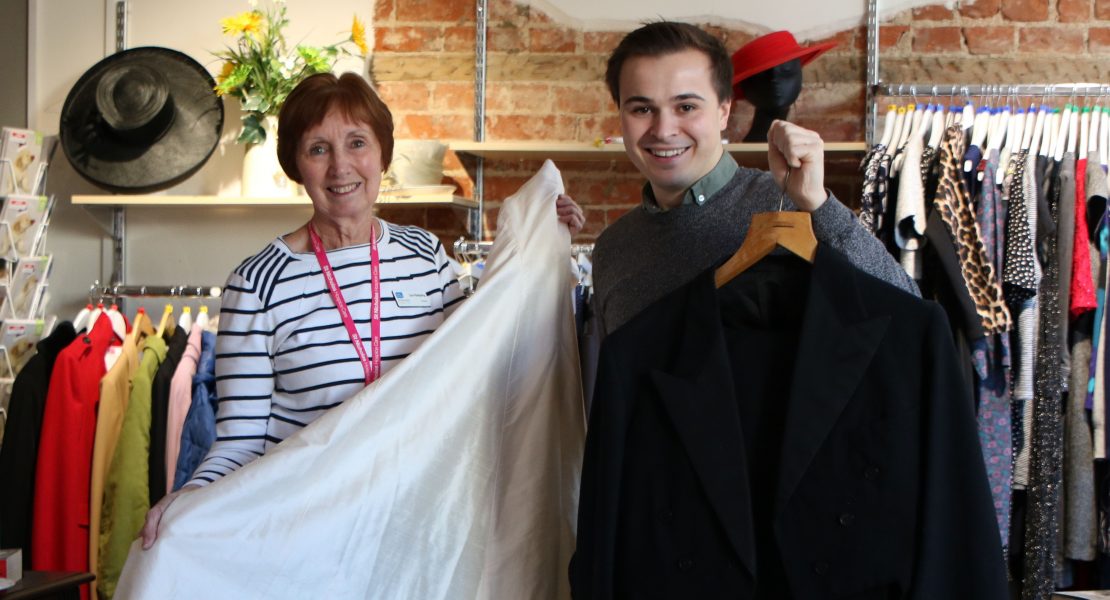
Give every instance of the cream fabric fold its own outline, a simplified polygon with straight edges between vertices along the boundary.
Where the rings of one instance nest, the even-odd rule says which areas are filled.
[[[146,552],[133,543],[116,598],[219,598],[442,599],[568,598],[567,565],[573,550],[585,424],[570,292],[575,284],[567,269],[570,234],[557,220],[553,201],[563,190],[559,171],[549,162],[501,207],[497,237],[480,287],[420,349],[379,380],[247,466],[205,488],[182,495],[166,512],[155,547]]]

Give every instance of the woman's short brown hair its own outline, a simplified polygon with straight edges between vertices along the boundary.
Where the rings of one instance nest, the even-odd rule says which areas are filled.
[[[288,96],[279,113],[277,151],[279,162],[287,176],[300,184],[303,180],[296,163],[296,157],[301,139],[305,132],[321,123],[330,110],[338,108],[352,123],[368,123],[380,146],[383,173],[390,166],[394,147],[393,122],[390,110],[363,77],[353,73],[345,73],[338,77],[330,73],[319,73],[304,79]]]

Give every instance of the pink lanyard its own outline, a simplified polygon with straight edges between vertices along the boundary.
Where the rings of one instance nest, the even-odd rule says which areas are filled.
[[[380,292],[379,259],[376,239],[376,235],[372,230],[370,243],[372,292],[371,319],[371,336],[373,359],[368,358],[365,349],[338,284],[320,238],[311,223],[307,225],[309,236],[331,297],[338,310],[364,370],[367,386],[379,377],[381,370],[380,345]]]

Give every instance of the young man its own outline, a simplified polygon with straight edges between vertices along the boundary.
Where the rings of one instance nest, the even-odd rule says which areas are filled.
[[[822,143],[817,134],[778,120],[769,131],[769,173],[741,168],[723,151],[719,135],[729,117],[731,70],[728,54],[717,40],[690,25],[662,22],[647,25],[627,35],[610,58],[607,79],[620,111],[627,153],[646,178],[643,204],[606,229],[593,250],[595,292],[607,332],[600,357],[582,469],[575,554],[568,573],[575,600],[672,598],[776,600],[794,598],[918,599],[1007,598],[1002,548],[970,397],[961,380],[949,326],[941,308],[878,280],[914,292],[916,287],[885,250],[823,186]],[[739,248],[754,213],[777,210],[784,179],[790,208],[810,211],[819,246],[812,266],[788,257],[768,257],[718,290],[711,269]]]
[[[657,21],[628,34],[609,57],[606,82],[620,112],[623,137],[629,157],[646,179],[642,206],[629,212],[602,233],[593,252],[596,311],[600,314],[606,335],[669,291],[731,255],[742,243],[753,214],[777,209],[787,165],[791,167],[785,209],[810,211],[817,240],[844,253],[860,269],[915,294],[918,288],[877,239],[859,226],[852,212],[824,188],[823,143],[818,134],[787,122],[775,122],[768,133],[770,173],[742,168],[723,149],[720,134],[727,124],[732,98],[732,64],[721,42],[692,25]]]

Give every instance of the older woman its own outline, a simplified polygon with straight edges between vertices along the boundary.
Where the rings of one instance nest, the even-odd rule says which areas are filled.
[[[313,215],[306,225],[271,242],[263,251],[243,262],[230,276],[222,306],[216,358],[218,396],[217,439],[188,484],[151,507],[142,531],[144,549],[153,545],[162,513],[178,495],[208,484],[245,465],[350,396],[405,358],[439,327],[463,298],[443,246],[433,234],[417,227],[392,224],[373,216],[382,173],[389,168],[394,144],[392,116],[387,106],[360,76],[348,73],[338,77],[326,73],[306,78],[288,97],[279,115],[278,158],[288,177],[303,184],[313,204]],[[584,221],[581,210],[568,196],[555,201],[559,219],[577,233]]]

